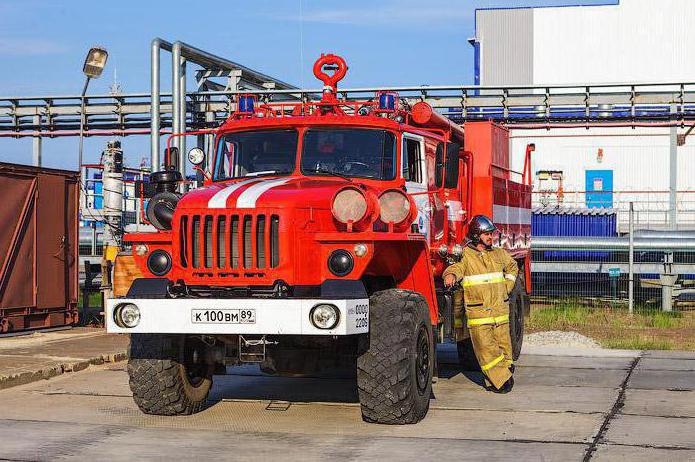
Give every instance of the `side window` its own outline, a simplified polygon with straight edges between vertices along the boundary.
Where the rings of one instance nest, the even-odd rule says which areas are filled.
[[[436,148],[435,163],[435,186],[439,189],[442,185],[444,164],[444,143],[439,143]]]
[[[458,187],[459,177],[459,145],[455,143],[447,143],[447,150],[445,172],[445,188],[451,188],[453,189]]]
[[[403,151],[402,149],[403,163],[402,161],[403,169],[402,173],[404,180],[413,182],[421,183],[423,178],[422,165],[422,159],[421,144],[419,140],[410,138],[404,138]]]

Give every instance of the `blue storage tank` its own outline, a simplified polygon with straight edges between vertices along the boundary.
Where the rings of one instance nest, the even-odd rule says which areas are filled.
[[[612,208],[570,208],[558,206],[545,206],[532,209],[532,236],[579,236],[584,237],[591,236],[598,237],[617,236],[617,211]],[[599,261],[608,259],[610,252],[575,251],[546,251],[543,256],[548,260],[578,260]]]

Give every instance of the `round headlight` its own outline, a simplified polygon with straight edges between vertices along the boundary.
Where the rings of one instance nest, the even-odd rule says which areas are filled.
[[[138,244],[134,246],[134,250],[135,252],[138,256],[142,256],[146,254],[148,252],[148,248],[147,245],[143,244]]]
[[[340,312],[336,306],[329,304],[320,304],[315,306],[314,306],[310,312],[310,322],[316,327],[320,329],[334,329],[339,323]]]
[[[411,208],[411,203],[408,197],[402,192],[398,190],[388,190],[379,197],[380,213],[381,222],[398,224],[402,222],[409,216]]]
[[[171,256],[165,251],[160,249],[157,249],[151,253],[147,260],[147,267],[150,272],[156,276],[162,276],[166,274],[171,270],[172,264]]]
[[[131,328],[135,327],[139,324],[140,318],[140,313],[139,309],[136,305],[128,303],[128,304],[119,305],[114,312],[114,320],[116,324],[120,327],[125,328]]]
[[[340,277],[345,276],[353,270],[354,262],[352,255],[346,250],[339,249],[332,252],[328,260],[328,268],[333,274]]]
[[[360,243],[355,245],[353,249],[355,253],[356,256],[361,257],[365,256],[368,252],[368,248],[366,244]]]
[[[198,165],[202,164],[205,158],[205,154],[203,150],[199,148],[195,147],[197,148],[192,148],[188,153],[188,159],[190,163],[197,166]]]
[[[333,200],[332,209],[333,216],[340,222],[346,224],[349,222],[355,223],[364,218],[367,211],[367,201],[363,193],[352,187],[343,189],[337,193]]]

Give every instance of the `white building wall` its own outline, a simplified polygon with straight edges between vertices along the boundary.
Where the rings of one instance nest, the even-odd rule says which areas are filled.
[[[533,84],[609,83],[620,82],[654,82],[695,81],[695,3],[691,0],[621,0],[619,5],[609,6],[546,8],[533,9],[534,39],[534,49]]]
[[[695,0],[621,0],[617,5],[496,10],[479,10],[476,15],[476,37],[480,42],[480,85],[526,84],[531,85],[557,84],[561,85],[611,83],[695,82]],[[565,176],[564,189],[569,192],[586,190],[584,171],[598,169],[613,170],[613,189],[618,193],[628,191],[655,191],[639,196],[626,194],[614,196],[618,200],[637,199],[654,202],[653,207],[667,207],[668,194],[659,191],[668,191],[670,145],[669,128],[611,128],[532,130],[512,130],[511,153],[514,170],[522,171],[526,143],[536,143],[536,150],[533,154],[532,173],[537,187],[536,171],[541,170],[562,170]],[[679,207],[694,211],[681,215],[695,226],[695,137],[693,133],[686,145],[678,148],[678,191],[694,191],[690,194],[679,194]],[[532,62],[532,70],[504,58],[510,54]],[[532,51],[528,46],[528,24],[532,25]],[[500,41],[504,47],[489,44],[492,39]],[[603,149],[603,160],[598,162],[598,149]],[[484,63],[495,63],[496,69]],[[517,34],[524,38],[515,41]]]

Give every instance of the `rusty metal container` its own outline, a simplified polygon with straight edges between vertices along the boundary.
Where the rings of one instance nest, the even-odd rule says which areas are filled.
[[[78,215],[79,185],[78,172],[33,167],[0,162],[0,194],[2,198],[0,209],[0,333],[70,325],[78,321],[77,299],[78,295]]]

